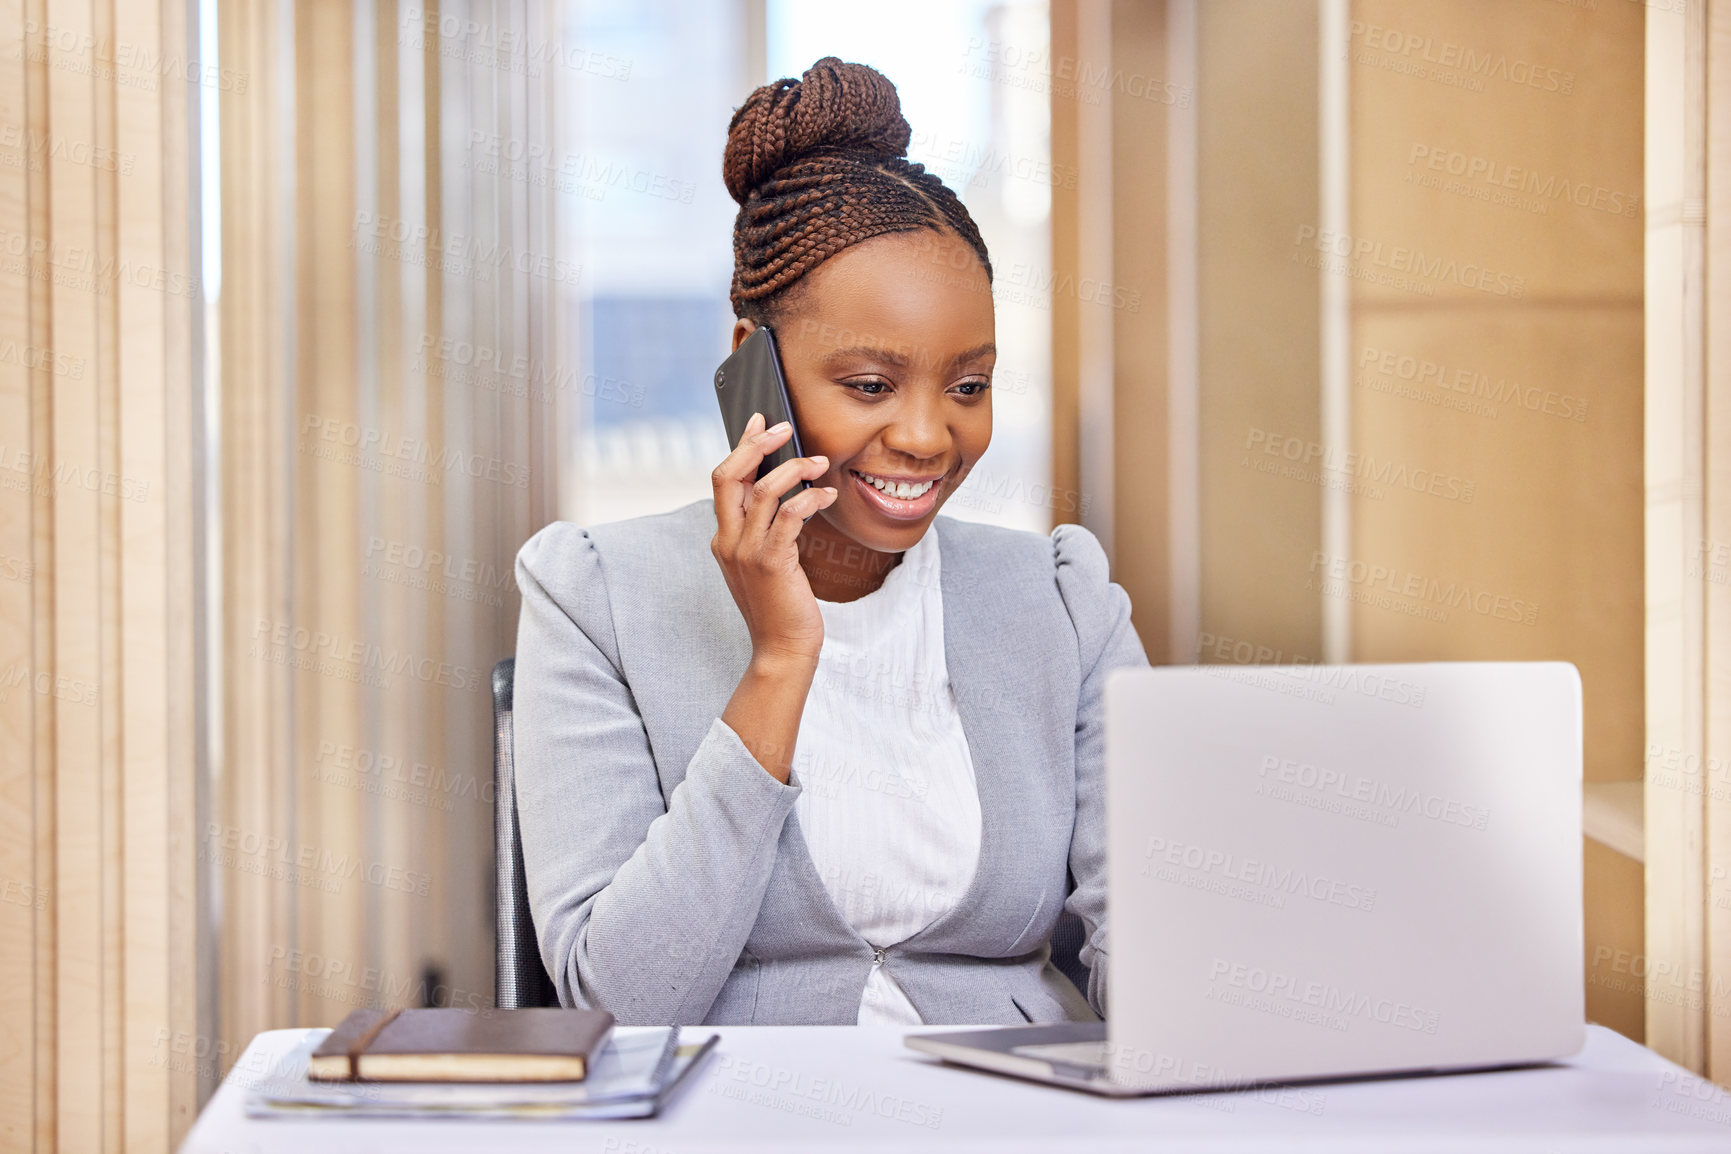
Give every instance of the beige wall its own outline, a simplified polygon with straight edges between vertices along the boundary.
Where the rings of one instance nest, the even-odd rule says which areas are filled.
[[[1617,970],[1631,968],[1633,959],[1644,955],[1644,872],[1643,863],[1590,838],[1583,838],[1584,875],[1587,895],[1584,922],[1588,950],[1589,1018],[1637,1040],[1646,1036],[1645,1001],[1633,991],[1616,988],[1624,978]]]
[[[1210,661],[1240,645],[1260,660],[1321,658],[1321,612],[1317,595],[1302,586],[1320,534],[1319,488],[1249,468],[1247,445],[1256,436],[1287,436],[1313,443],[1320,434],[1317,382],[1319,290],[1316,274],[1292,264],[1293,221],[1318,215],[1316,11],[1284,0],[1229,0],[1122,3],[1054,0],[1053,59],[1137,77],[1139,98],[1114,85],[1105,109],[1080,104],[1059,84],[1052,89],[1053,164],[1073,165],[1083,174],[1080,189],[1054,189],[1052,235],[1057,275],[1096,275],[1136,294],[1141,308],[1104,319],[1112,354],[1112,454],[1109,535],[1114,577],[1130,594],[1137,630],[1155,662],[1197,660],[1199,630]],[[1082,387],[1087,347],[1102,331],[1075,301],[1054,298],[1053,480],[1055,487],[1088,489],[1082,461],[1089,402]],[[1089,229],[1110,222],[1109,267],[1090,266]],[[1189,212],[1196,223],[1185,236],[1169,230]],[[1090,116],[1109,121],[1106,132],[1091,131]]]
[[[1458,659],[1558,659],[1578,665],[1584,685],[1587,781],[1639,781],[1643,754],[1642,140],[1643,10],[1639,5],[1515,5],[1477,0],[1418,8],[1388,0],[1355,0],[1350,54],[1352,289],[1351,449],[1410,478],[1406,486],[1363,477],[1374,489],[1351,502],[1351,558],[1387,570],[1388,578],[1330,582],[1330,595],[1353,594],[1352,653],[1359,660]],[[1587,874],[1592,928],[1626,946],[1639,913],[1608,867]],[[1596,940],[1588,941],[1588,1017],[1629,1026],[1640,1020],[1639,995],[1593,967]],[[1443,63],[1448,44],[1493,62],[1472,74]]]
[[[1053,293],[1052,483],[1055,491],[1083,493],[1087,517],[1078,510],[1056,510],[1053,519],[1080,521],[1098,533],[1112,557],[1113,576],[1130,595],[1135,626],[1153,661],[1169,660],[1181,626],[1172,621],[1176,530],[1169,515],[1175,443],[1168,383],[1170,344],[1168,149],[1174,119],[1194,114],[1195,87],[1180,80],[1169,32],[1172,6],[1162,0],[1053,0],[1050,6],[1054,82],[1051,87],[1051,141],[1053,170],[1073,170],[1079,179],[1052,187],[1052,267],[1060,283],[1101,282],[1116,286],[1115,299],[1135,302],[1133,307],[1104,308],[1073,293]],[[1069,75],[1106,79],[1066,84]],[[1110,452],[1109,468],[1089,457]]]
[[[1198,5],[1198,75],[1199,555],[1201,601],[1199,661],[1314,661],[1323,658],[1321,602],[1306,580],[1321,532],[1321,488],[1309,479],[1273,475],[1258,467],[1285,463],[1263,451],[1272,442],[1318,445],[1321,434],[1319,282],[1314,272],[1293,260],[1298,227],[1318,220],[1319,179],[1317,14],[1315,6],[1268,0],[1226,0]]]
[[[1644,14],[1642,6],[1356,0],[1343,6],[1343,44],[1322,51],[1319,26],[1331,7],[1258,0],[1171,1],[1162,10],[1112,11],[1113,63],[1148,71],[1188,49],[1170,37],[1187,12],[1194,17],[1195,189],[1172,190],[1173,109],[1158,115],[1119,99],[1111,109],[1115,273],[1158,287],[1171,307],[1152,319],[1116,318],[1115,575],[1128,588],[1155,661],[1190,657],[1159,643],[1184,634],[1173,592],[1187,564],[1198,573],[1200,661],[1551,659],[1574,662],[1584,677],[1587,782],[1640,782],[1644,755],[1643,148]],[[1640,865],[1594,844],[1587,874],[1589,1015],[1641,1036],[1641,991],[1592,968],[1601,946],[1640,950],[1642,905],[1629,880]],[[1166,292],[1172,251],[1195,244],[1195,380],[1173,375],[1188,302]],[[1195,390],[1195,496],[1167,486],[1181,430],[1169,402]],[[1065,391],[1060,355],[1054,420],[1060,484],[1081,400]],[[1054,200],[1058,263],[1087,225],[1079,206]],[[1162,235],[1172,196],[1195,194],[1196,235]],[[1054,98],[1054,158],[1076,116]],[[1344,73],[1341,104],[1326,107],[1325,77]],[[1194,499],[1195,539],[1175,531]],[[1345,187],[1326,203],[1322,190],[1338,170]],[[1339,341],[1339,360],[1323,365],[1329,339]],[[1060,327],[1059,352],[1081,341]]]
[[[1447,619],[1359,602],[1353,613],[1354,651],[1366,661],[1412,657],[1564,659],[1581,667],[1586,697],[1588,781],[1638,780],[1641,762],[1642,320],[1642,12],[1638,6],[1509,5],[1483,0],[1418,9],[1387,0],[1358,0],[1352,14],[1365,28],[1352,42],[1352,225],[1356,241],[1378,247],[1353,270],[1402,276],[1406,284],[1353,280],[1352,447],[1414,477],[1426,469],[1439,491],[1378,484],[1384,496],[1353,503],[1354,554],[1390,569],[1501,596],[1489,612],[1406,599]],[[1541,88],[1490,77],[1480,91],[1391,71],[1377,26],[1543,69]],[[1381,370],[1384,353],[1443,366],[1428,382]],[[1522,401],[1438,386],[1447,383],[1521,389]],[[1543,191],[1567,181],[1587,206]],[[1451,176],[1450,169],[1483,161],[1482,176]],[[1412,250],[1412,270],[1398,272],[1400,248]]]
[[[1112,68],[1127,75],[1162,78],[1166,83],[1148,82],[1160,99],[1117,100],[1112,107],[1110,136],[1112,281],[1139,295],[1137,313],[1119,316],[1111,331],[1115,387],[1112,392],[1113,575],[1131,594],[1134,624],[1152,660],[1164,660],[1171,652],[1175,630],[1169,614],[1173,527],[1168,514],[1171,478],[1167,369],[1171,351],[1168,338],[1167,161],[1172,118],[1190,114],[1195,95],[1174,76],[1168,39],[1168,4],[1140,0],[1115,0],[1109,13]]]

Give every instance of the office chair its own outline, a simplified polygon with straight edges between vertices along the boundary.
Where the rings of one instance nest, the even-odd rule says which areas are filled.
[[[556,992],[542,964],[527,895],[514,786],[512,735],[514,659],[506,659],[495,665],[492,675],[495,743],[493,772],[495,815],[494,819],[496,882],[496,954],[495,997],[498,1008],[559,1006]]]
[[[512,741],[512,717],[514,658],[497,663],[492,676],[495,739],[494,774],[496,894],[496,1006],[510,1008],[560,1005],[541,960],[526,891],[515,798]],[[1061,914],[1052,938],[1052,958],[1058,969],[1085,994],[1089,972],[1080,962],[1078,952],[1085,937],[1080,919],[1067,912]]]

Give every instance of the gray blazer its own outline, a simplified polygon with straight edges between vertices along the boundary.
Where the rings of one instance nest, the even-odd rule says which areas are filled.
[[[589,528],[555,522],[526,542],[515,564],[522,597],[514,696],[516,785],[529,898],[544,962],[564,1005],[607,1008],[624,1024],[852,1024],[874,959],[872,948],[844,919],[825,890],[792,811],[801,787],[771,778],[719,718],[751,656],[748,631],[708,548],[716,523],[707,499],[670,513]],[[1086,529],[1062,525],[1048,537],[939,517],[945,660],[975,771],[983,822],[980,864],[960,903],[910,939],[887,949],[882,963],[928,1024],[1090,1020],[1105,1011],[1106,959],[1102,681],[1109,668],[1147,664],[1124,591],[1110,581],[1103,549]],[[1049,961],[1049,939],[1062,906],[1081,916],[1088,934],[1080,959],[1092,969],[1086,1000]]]

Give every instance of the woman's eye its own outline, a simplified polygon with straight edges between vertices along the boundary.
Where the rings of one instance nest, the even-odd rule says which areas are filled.
[[[889,386],[887,381],[866,379],[851,382],[851,387],[867,395],[876,396],[888,390]]]
[[[971,397],[981,395],[992,386],[986,381],[964,381],[955,386],[956,390],[961,390],[963,395]]]

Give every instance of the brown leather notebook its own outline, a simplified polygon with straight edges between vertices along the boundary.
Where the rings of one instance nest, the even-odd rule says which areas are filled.
[[[437,1081],[466,1082],[541,1082],[581,1080],[586,1076],[590,1059],[612,1031],[615,1018],[608,1012],[553,1008],[464,1010],[435,1009],[353,1010],[310,1056],[308,1074],[312,1080]]]

